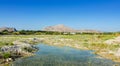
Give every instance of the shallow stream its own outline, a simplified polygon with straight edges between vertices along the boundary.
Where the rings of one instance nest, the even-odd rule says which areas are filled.
[[[120,63],[116,63],[112,61],[107,59],[101,58],[97,55],[93,54],[93,51],[83,50],[76,49],[68,47],[63,47],[51,46],[44,44],[39,44],[36,46],[40,49],[36,52],[35,51],[35,56],[33,56],[25,58],[18,59],[17,61],[13,62],[13,66],[115,66],[113,65],[117,64],[117,66],[120,66]]]

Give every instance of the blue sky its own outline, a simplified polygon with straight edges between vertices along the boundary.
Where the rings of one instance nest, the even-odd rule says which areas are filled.
[[[44,27],[59,24],[63,24],[67,26],[69,26],[76,29],[92,29],[104,31],[120,31],[120,0],[0,0],[0,27],[6,27],[4,26],[10,27],[14,27],[20,30],[23,29],[38,30],[44,28]]]

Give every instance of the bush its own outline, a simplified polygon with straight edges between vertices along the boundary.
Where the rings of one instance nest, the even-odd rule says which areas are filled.
[[[23,49],[29,52],[32,52],[34,50],[30,47],[26,47]]]
[[[4,53],[3,56],[5,59],[10,57],[12,55],[9,53]]]

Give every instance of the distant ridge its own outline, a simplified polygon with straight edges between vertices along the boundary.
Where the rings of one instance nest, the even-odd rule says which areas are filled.
[[[85,30],[77,30],[78,33],[103,33],[101,31],[88,29],[83,29]]]
[[[60,32],[64,32],[77,33],[103,33],[100,31],[87,29],[81,30],[77,30],[70,27],[66,26],[62,24],[57,24],[59,25],[49,26],[45,27],[42,31],[51,31]],[[0,32],[6,31],[11,32],[16,32],[17,31],[16,28],[5,27],[1,27],[0,30]]]
[[[51,31],[64,32],[74,32],[76,31],[72,28],[66,26],[62,24],[57,24],[59,25],[49,26],[44,28],[43,30],[46,31]]]
[[[18,31],[14,28],[6,27],[1,27],[0,30],[0,32],[6,31],[10,32],[13,32]]]
[[[69,27],[62,24],[57,24],[59,25],[49,26],[44,28],[43,30],[46,31],[51,31],[64,32],[69,32],[82,33],[101,33],[101,31],[93,30],[77,30]]]

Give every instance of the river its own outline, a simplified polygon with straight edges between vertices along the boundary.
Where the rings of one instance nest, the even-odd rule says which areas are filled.
[[[36,52],[35,51],[35,55],[33,56],[19,59],[14,62],[13,61],[13,66],[113,66],[115,65],[120,66],[120,63],[116,63],[111,60],[106,59],[102,58],[95,54],[93,54],[93,51],[87,50],[81,50],[68,47],[63,47],[51,46],[44,44],[39,44],[36,46],[40,49]]]

